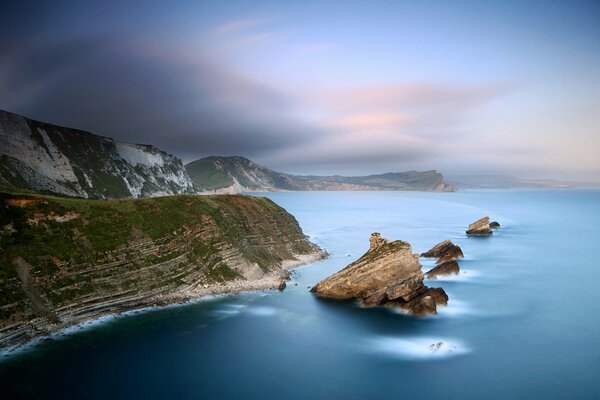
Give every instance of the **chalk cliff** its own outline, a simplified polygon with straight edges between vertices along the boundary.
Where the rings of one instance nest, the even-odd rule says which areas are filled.
[[[27,189],[86,198],[107,198],[144,197],[164,195],[194,193],[195,189],[180,159],[153,146],[121,142],[80,130],[58,126],[26,118],[19,115],[0,110],[0,187]]]

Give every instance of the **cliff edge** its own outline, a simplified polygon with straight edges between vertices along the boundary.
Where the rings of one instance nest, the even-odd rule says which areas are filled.
[[[180,302],[207,295],[278,287],[289,276],[288,267],[323,257],[323,252],[306,238],[295,218],[269,199],[246,196],[194,196],[186,195],[141,199],[105,200],[89,200],[38,195],[24,195],[0,193],[0,347],[12,346],[76,323],[103,315],[148,306]]]

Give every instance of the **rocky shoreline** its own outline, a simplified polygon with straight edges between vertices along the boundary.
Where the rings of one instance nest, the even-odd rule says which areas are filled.
[[[73,329],[82,328],[87,325],[94,325],[99,322],[121,316],[148,311],[195,303],[218,296],[223,296],[268,290],[276,290],[282,283],[291,279],[291,273],[294,269],[306,266],[324,259],[329,256],[327,252],[320,249],[311,254],[296,254],[294,260],[284,260],[280,266],[281,270],[268,273],[256,280],[236,280],[221,284],[206,285],[200,288],[167,295],[157,295],[153,297],[141,300],[136,303],[128,303],[116,308],[108,310],[101,310],[92,314],[83,314],[69,318],[68,315],[60,315],[61,322],[52,324],[44,321],[34,321],[26,326],[21,326],[16,329],[12,326],[3,327],[0,331],[0,355],[9,355],[45,340],[51,339]],[[35,331],[44,332],[36,335]],[[29,339],[19,340],[25,337]]]

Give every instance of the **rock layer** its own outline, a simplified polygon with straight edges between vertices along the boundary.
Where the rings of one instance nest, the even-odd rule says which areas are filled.
[[[422,257],[431,258],[438,258],[436,264],[441,264],[450,261],[456,260],[459,258],[464,258],[464,255],[460,246],[456,245],[449,240],[446,240],[440,243],[439,243],[429,250],[421,254]]]
[[[450,260],[452,261],[447,261],[438,265],[430,270],[424,276],[429,279],[436,279],[440,276],[455,275],[459,274],[460,270],[458,262],[455,260]]]
[[[309,262],[323,256],[322,251],[309,242],[294,217],[268,199],[246,196],[177,196],[132,200],[89,200],[43,196],[20,196],[0,193],[0,226],[9,225],[13,228],[0,236],[0,347],[11,346],[84,320],[135,308],[179,302],[212,294],[281,287],[289,275],[287,269],[296,263]]]
[[[470,224],[466,232],[467,235],[472,236],[487,236],[492,235],[492,229],[491,229],[488,216],[486,216]]]
[[[424,275],[429,279],[435,279],[439,276],[458,274],[460,270],[459,265],[457,260],[464,257],[462,250],[459,246],[454,244],[449,240],[445,240],[426,252],[421,254],[422,257],[431,258],[438,258],[436,262],[437,266],[430,270]]]
[[[437,312],[437,306],[447,304],[448,297],[442,288],[429,288],[422,283],[424,277],[418,258],[418,254],[413,254],[410,244],[401,240],[390,241],[381,237],[378,233],[374,233],[370,240],[370,249],[363,256],[340,271],[318,283],[310,291],[322,298],[342,300],[357,300],[365,306],[376,306],[380,305],[396,307],[418,316]]]

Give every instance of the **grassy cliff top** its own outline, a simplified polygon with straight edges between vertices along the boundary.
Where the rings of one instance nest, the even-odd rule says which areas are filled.
[[[307,254],[315,251],[293,216],[267,198],[237,195],[208,196],[184,195],[140,199],[98,200],[60,197],[49,195],[0,192],[0,306],[21,302],[25,298],[23,278],[19,273],[17,265],[23,260],[31,266],[32,281],[44,290],[42,294],[52,300],[67,283],[73,287],[73,295],[55,299],[55,304],[78,298],[86,284],[90,293],[98,290],[97,280],[113,278],[109,283],[120,290],[119,276],[173,259],[182,259],[183,264],[189,265],[188,272],[195,268],[208,268],[206,274],[208,282],[234,279],[238,275],[220,261],[225,248],[233,249],[265,271],[277,266],[285,259],[293,259],[293,254]],[[144,254],[139,243],[150,243],[163,250],[157,254]],[[111,265],[118,261],[124,266],[119,269],[98,266]],[[216,263],[220,269],[219,274],[211,269]],[[131,287],[139,276],[133,273]],[[72,282],[62,282],[66,277],[73,277]],[[174,285],[182,284],[178,279]]]

